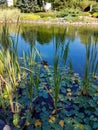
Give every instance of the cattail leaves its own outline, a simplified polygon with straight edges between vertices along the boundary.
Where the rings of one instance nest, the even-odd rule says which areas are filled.
[[[58,95],[59,97],[60,84],[60,76],[58,72],[58,59],[59,61],[58,56],[55,56],[54,65],[54,80],[55,94],[55,105],[57,105]]]
[[[90,84],[94,81],[93,78],[95,76],[98,69],[98,62],[97,55],[98,57],[98,52],[97,48],[96,43],[92,44],[94,45],[92,46],[91,42],[90,44],[87,44],[86,47],[86,56],[85,67],[84,71],[83,86],[83,92],[84,94],[88,93],[88,90],[91,85]]]

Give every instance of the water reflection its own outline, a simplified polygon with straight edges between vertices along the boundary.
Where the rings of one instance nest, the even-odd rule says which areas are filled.
[[[50,65],[53,65],[54,61],[54,55],[57,48],[57,54],[59,57],[59,63],[61,67],[67,63],[68,67],[71,62],[72,62],[74,71],[80,73],[82,76],[84,72],[85,61],[86,57],[86,45],[91,44],[92,47],[96,41],[96,48],[98,48],[98,44],[97,46],[98,40],[97,38],[98,34],[98,29],[93,27],[88,27],[66,26],[65,27],[59,26],[55,26],[33,25],[21,25],[21,30],[18,39],[18,52],[19,56],[22,56],[23,52],[23,50],[27,52],[29,52],[32,47],[35,46],[39,51],[43,59],[43,60],[48,61],[49,66]],[[11,27],[10,28],[11,32],[10,30],[11,36],[13,33],[13,35],[17,33],[17,29],[13,26]],[[6,48],[7,47],[9,47],[0,40],[0,43],[2,43],[2,46]],[[1,36],[1,30],[0,32],[0,38]],[[98,60],[98,55],[97,58]],[[1,25],[0,27],[1,29]]]

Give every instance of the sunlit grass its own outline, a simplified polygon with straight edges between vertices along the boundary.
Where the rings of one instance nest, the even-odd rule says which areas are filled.
[[[21,13],[20,14],[20,10],[16,9],[5,9],[1,10],[0,8],[0,21],[5,21],[5,19],[8,21],[12,21],[12,23],[15,19],[17,22],[17,20]]]

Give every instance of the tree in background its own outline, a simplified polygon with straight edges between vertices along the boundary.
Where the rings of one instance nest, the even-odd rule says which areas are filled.
[[[0,5],[7,5],[7,0],[0,0]]]
[[[5,0],[0,0],[0,8],[2,8],[2,11],[7,5],[7,1]]]
[[[98,3],[98,0],[54,0],[53,3],[53,8],[59,10],[61,10],[67,8],[72,8],[76,9],[77,8],[83,11],[86,7],[92,5],[96,4],[97,1]]]
[[[37,0],[17,0],[16,4],[16,8],[17,7],[22,11],[20,12],[28,13],[32,12],[36,12],[36,11],[38,7]]]

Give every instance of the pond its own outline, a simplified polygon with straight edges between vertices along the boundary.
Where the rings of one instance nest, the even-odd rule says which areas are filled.
[[[50,25],[29,25],[23,24],[25,25],[20,25],[20,27],[13,26],[15,25],[10,25],[9,28],[11,36],[14,37],[17,33],[18,35],[18,52],[19,56],[21,56],[23,55],[23,51],[28,53],[29,51],[30,53],[31,48],[36,47],[40,53],[41,56],[43,60],[48,62],[48,65],[52,65],[53,66],[54,62],[54,58],[55,52],[59,57],[59,65],[61,66],[65,66],[65,61],[67,66],[70,66],[70,62],[72,65],[73,71],[80,74],[80,76],[83,76],[85,64],[86,62],[86,48],[90,43],[92,47],[96,44],[96,48],[98,48],[98,30],[96,27],[92,26],[91,27],[87,26],[64,26],[54,25],[56,26]],[[6,46],[7,48],[7,44],[2,46]],[[38,61],[39,61],[39,59],[35,59]],[[19,28],[20,28],[20,32],[19,29]],[[98,59],[98,56],[97,57]]]
[[[7,25],[9,28],[9,33],[6,26],[0,26],[0,93],[0,122],[4,125],[0,125],[0,129],[4,128],[5,124],[9,124],[11,128],[14,128],[18,130],[47,130],[97,130],[98,128],[98,76],[96,76],[96,72],[98,69],[98,31],[97,27],[81,26],[76,26],[42,25],[12,25]],[[77,74],[79,72],[80,76]]]

